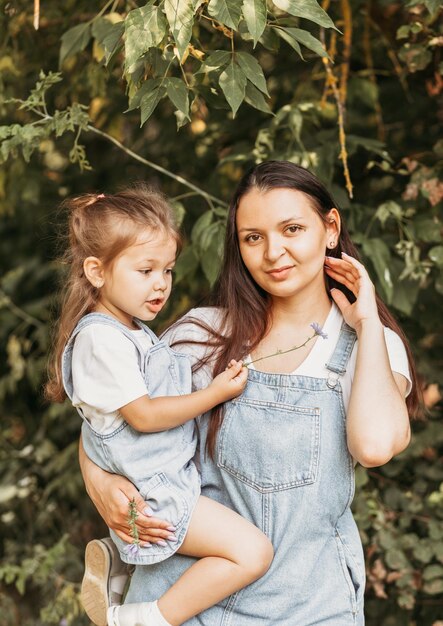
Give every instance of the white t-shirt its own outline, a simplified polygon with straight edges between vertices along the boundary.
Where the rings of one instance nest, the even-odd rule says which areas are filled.
[[[115,327],[97,323],[89,325],[80,331],[75,339],[72,357],[73,405],[80,408],[95,430],[102,434],[109,434],[122,423],[123,419],[117,409],[147,394],[147,388],[138,364],[137,350],[131,341]],[[130,331],[146,354],[152,345],[150,337],[142,329]]]
[[[338,307],[333,303],[329,314],[323,327],[323,331],[328,335],[328,340],[318,337],[312,349],[306,358],[293,374],[328,379],[329,373],[325,366],[330,359],[337,343],[343,319]],[[403,342],[395,332],[385,327],[384,331],[388,354],[392,371],[403,375],[408,381],[406,396],[410,393],[412,386],[406,351]],[[173,345],[175,341],[208,341],[208,333],[203,329],[192,323],[174,326],[164,334],[164,338]],[[356,341],[348,363],[346,371],[340,378],[345,411],[348,407],[355,370],[358,342]],[[220,312],[215,308],[206,307],[191,310],[184,319],[189,316],[201,320],[210,327],[218,329],[220,322]],[[204,356],[205,350],[200,344],[184,344],[172,347],[176,350],[185,351],[196,362]],[[199,388],[210,383],[210,363],[206,367],[199,369],[194,376],[194,387]]]
[[[328,378],[330,371],[326,368],[326,364],[330,359],[338,340],[343,320],[342,314],[334,302],[322,329],[327,335],[327,339],[317,338],[312,349],[306,358],[292,374],[321,378]],[[405,347],[401,339],[394,331],[385,327],[384,332],[388,355],[392,371],[403,375],[408,381],[406,396],[410,393],[412,386]],[[346,371],[339,379],[342,390],[344,407],[346,411],[349,403],[356,364],[358,339],[354,346],[347,365]],[[251,364],[250,368],[255,368]]]

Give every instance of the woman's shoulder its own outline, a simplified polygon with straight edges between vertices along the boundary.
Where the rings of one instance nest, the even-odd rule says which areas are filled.
[[[224,321],[223,309],[216,307],[196,307],[189,311],[169,327],[161,336],[170,343],[176,341],[206,341],[213,332],[221,332]]]

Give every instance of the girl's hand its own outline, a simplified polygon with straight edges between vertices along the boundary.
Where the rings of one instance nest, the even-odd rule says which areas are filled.
[[[232,359],[225,371],[215,377],[210,386],[212,390],[216,393],[219,398],[219,403],[224,402],[236,397],[241,394],[245,387],[247,382],[248,372],[247,368],[242,363]]]
[[[330,257],[326,257],[325,262],[325,271],[328,276],[347,287],[356,296],[356,301],[351,304],[343,292],[337,289],[331,289],[331,295],[341,312],[346,323],[357,331],[359,330],[363,321],[368,320],[372,320],[380,323],[375,294],[375,289],[364,266],[354,258],[342,252],[342,259]]]

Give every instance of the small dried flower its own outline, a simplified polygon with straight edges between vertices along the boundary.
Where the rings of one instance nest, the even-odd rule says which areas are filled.
[[[140,547],[140,543],[138,531],[136,524],[136,521],[138,517],[138,513],[136,503],[134,497],[128,504],[128,518],[129,530],[130,534],[133,538],[133,543],[126,546],[125,551],[128,555],[135,556],[138,554]]]
[[[137,556],[139,552],[140,547],[138,543],[133,543],[127,545],[124,550],[127,555],[133,556]]]
[[[244,362],[243,365],[244,367],[248,367],[252,364],[265,359],[273,357],[279,355],[288,353],[296,350],[301,348],[305,346],[313,339],[317,336],[321,336],[323,339],[327,339],[328,335],[323,331],[321,326],[316,322],[314,322],[309,325],[314,329],[314,334],[307,338],[305,342],[297,346],[294,346],[286,350],[279,349],[275,352],[269,355],[264,356],[259,358],[252,361]]]
[[[314,322],[309,325],[314,329],[315,335],[317,335],[323,338],[323,339],[327,339],[328,337],[327,333],[324,332],[322,328],[317,322]]]

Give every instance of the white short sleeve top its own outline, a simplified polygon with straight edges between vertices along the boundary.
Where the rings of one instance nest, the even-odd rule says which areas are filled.
[[[80,331],[75,340],[72,358],[73,398],[72,402],[75,407],[79,407],[94,429],[101,434],[109,434],[124,421],[118,409],[147,394],[146,385],[139,367],[136,347],[116,327],[100,324],[91,324]],[[152,345],[150,338],[143,330],[130,330],[146,353]]]

